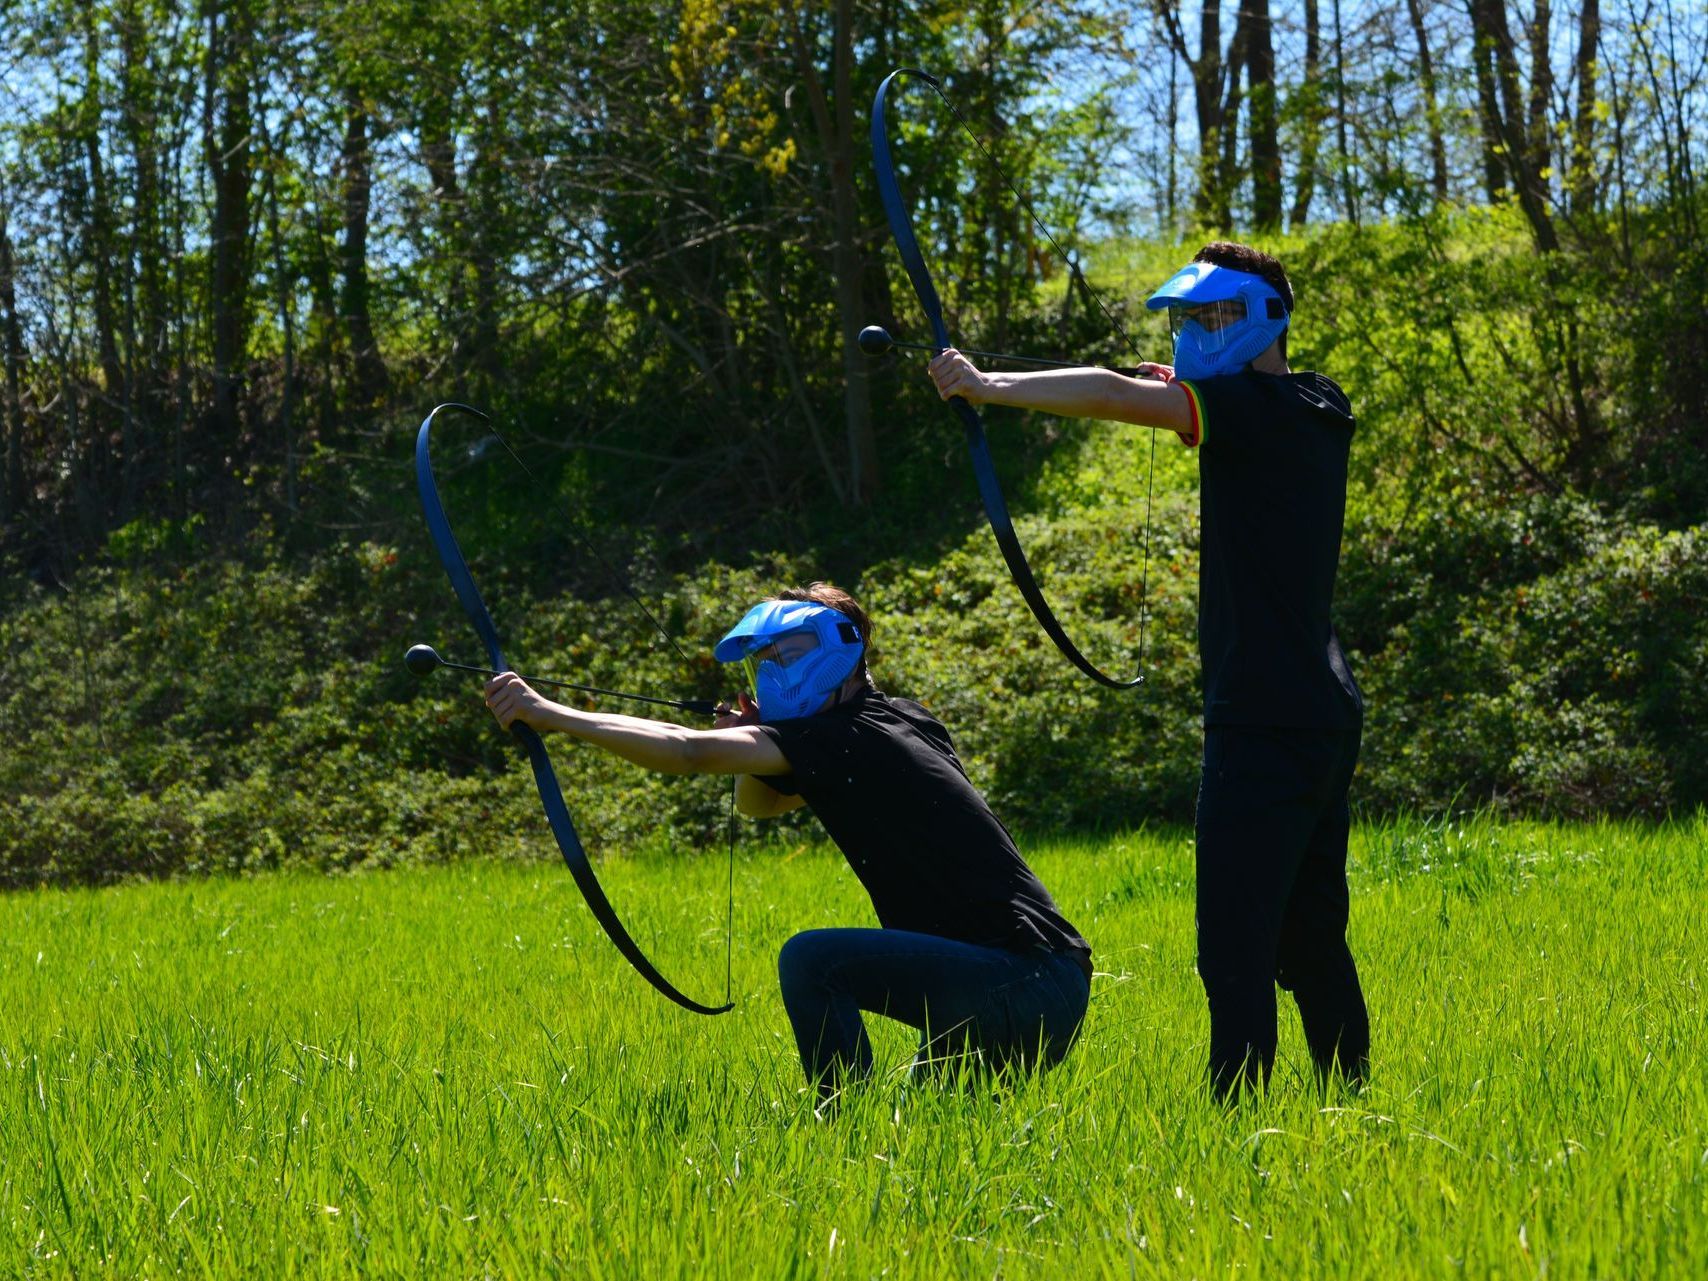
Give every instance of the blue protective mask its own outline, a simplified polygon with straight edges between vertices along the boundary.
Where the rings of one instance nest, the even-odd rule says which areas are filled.
[[[1146,301],[1150,310],[1168,309],[1175,338],[1174,363],[1177,378],[1207,378],[1240,372],[1287,330],[1291,319],[1278,292],[1258,275],[1205,263],[1191,263],[1173,276]]]
[[[866,646],[855,624],[841,612],[813,602],[770,600],[756,605],[718,642],[713,655],[719,662],[743,662],[758,707],[762,723],[799,718],[816,712],[856,669]]]

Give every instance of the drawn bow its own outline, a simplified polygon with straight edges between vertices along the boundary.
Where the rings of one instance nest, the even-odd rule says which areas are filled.
[[[718,1015],[733,1008],[733,1000],[713,1007],[690,998],[664,978],[636,944],[616,914],[596,876],[573,823],[545,746],[537,731],[517,720],[509,728],[528,756],[542,804],[561,855],[597,921],[617,949],[658,992],[685,1009],[704,1015]],[[488,416],[466,405],[447,403],[435,407],[421,423],[416,442],[416,472],[423,513],[439,557],[461,605],[486,649],[492,671],[512,671],[501,650],[496,626],[474,582],[445,512],[433,471],[430,444],[431,425],[441,412],[463,413],[490,423]]]
[[[1148,484],[1139,644],[1140,673],[1125,681],[1111,676],[1092,663],[1070,639],[1041,591],[1016,532],[994,466],[981,416],[973,405],[957,395],[948,402],[963,424],[972,466],[987,519],[1014,582],[1038,623],[1066,658],[1083,673],[1106,687],[1125,689],[1143,684],[1145,609],[1148,605],[1148,565],[1150,522],[1150,497]],[[897,177],[887,126],[886,104],[891,87],[906,76],[916,79],[934,91],[993,166],[996,162],[958,112],[937,79],[921,69],[906,67],[890,71],[878,88],[871,111],[870,134],[877,185],[891,232],[909,279],[932,330],[937,351],[954,346],[944,320],[938,291],[921,253]],[[1010,181],[1009,186],[1073,272],[1078,271]],[[1126,333],[1098,297],[1099,306],[1125,340]],[[1152,436],[1152,473],[1154,477],[1154,440]]]

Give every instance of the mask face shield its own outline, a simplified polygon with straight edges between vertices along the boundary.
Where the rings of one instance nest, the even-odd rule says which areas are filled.
[[[744,674],[750,695],[758,702],[762,673],[766,676],[768,684],[785,685],[789,683],[783,672],[818,649],[820,645],[816,633],[807,628],[779,636],[743,655],[738,660]],[[768,673],[763,670],[768,666],[774,670]]]
[[[1203,353],[1214,354],[1224,349],[1241,324],[1248,318],[1249,309],[1245,298],[1235,298],[1205,303],[1175,303],[1167,308],[1171,340],[1178,342],[1184,333],[1192,335]]]

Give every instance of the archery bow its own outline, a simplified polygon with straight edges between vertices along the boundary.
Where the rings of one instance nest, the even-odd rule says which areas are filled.
[[[1039,587],[1013,524],[989,449],[981,416],[973,405],[958,395],[948,402],[962,423],[976,481],[989,524],[1014,582],[1038,623],[1066,658],[1085,675],[1106,686],[1121,689],[1142,685],[1151,515],[1151,484],[1148,480],[1139,627],[1139,673],[1127,681],[1111,677],[1086,658],[1064,630]],[[943,316],[939,294],[921,253],[899,185],[887,129],[886,105],[890,87],[903,77],[917,78],[932,89],[995,168],[1002,170],[959,113],[937,79],[920,69],[904,67],[889,72],[878,88],[871,111],[870,136],[879,193],[900,258],[932,330],[938,352],[953,346]],[[1083,283],[1077,269],[1004,173],[1004,180],[1068,266]],[[1099,306],[1136,353],[1135,345],[1099,298]],[[1151,475],[1154,480],[1155,433],[1151,443]]]
[[[572,821],[544,743],[535,729],[517,720],[509,728],[529,758],[537,788],[560,853],[596,919],[617,949],[656,990],[685,1009],[705,1015],[720,1014],[734,1008],[727,991],[724,1005],[705,1005],[683,994],[656,969],[625,929],[601,887]],[[418,432],[415,455],[417,481],[425,520],[442,564],[461,605],[482,642],[494,672],[512,671],[501,649],[496,626],[474,582],[451,527],[438,491],[431,460],[430,433],[434,418],[443,411],[461,412],[490,423],[488,416],[466,405],[447,403],[435,407],[424,420]]]

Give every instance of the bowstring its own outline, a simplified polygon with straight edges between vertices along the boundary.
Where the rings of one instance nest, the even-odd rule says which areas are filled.
[[[736,839],[735,804],[737,777],[732,774],[730,780],[727,814],[728,856],[728,888],[726,912],[726,1002],[733,1002],[733,961],[732,957],[733,917],[734,851]]]
[[[577,527],[575,518],[554,491],[553,504],[566,519],[566,528],[574,540],[599,566],[609,581],[619,588],[648,621],[687,669],[693,666],[686,653],[632,586]],[[731,774],[726,820],[727,837],[728,895],[726,910],[726,1003],[733,998],[733,903],[736,777]],[[543,488],[542,482],[489,418],[484,426],[538,490]]]
[[[1071,277],[1096,304],[1111,326],[1136,357],[1143,361],[1144,354],[1100,294],[1085,277],[1075,260],[1058,242],[1033,206],[942,87],[933,83],[937,98],[945,105],[954,119],[1068,269]],[[1148,588],[1157,429],[1152,428],[1147,473],[1147,495],[1145,532],[1142,546],[1141,605],[1139,616],[1139,663],[1142,671],[1146,649],[1146,629],[1150,607]]]

